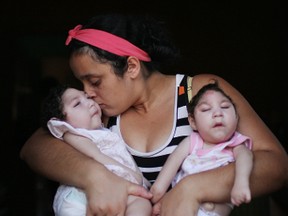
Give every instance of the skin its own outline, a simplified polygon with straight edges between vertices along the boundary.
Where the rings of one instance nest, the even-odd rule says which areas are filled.
[[[158,72],[153,73],[148,79],[144,79],[142,75],[145,69],[136,57],[128,57],[128,68],[123,78],[116,77],[109,64],[100,64],[87,55],[79,55],[71,57],[70,64],[75,76],[84,84],[84,91],[101,106],[104,114],[109,116],[121,113],[121,132],[126,143],[136,150],[145,152],[152,151],[160,147],[166,140],[170,133],[173,121],[173,102],[175,83],[175,77],[164,75]],[[21,158],[25,160],[31,168],[49,178],[79,187],[86,192],[89,201],[88,215],[124,215],[128,194],[142,196],[146,198],[151,198],[151,194],[141,187],[124,180],[106,171],[102,165],[78,152],[59,140],[53,138],[41,129],[35,132],[25,144],[21,151]],[[239,92],[228,83],[219,77],[207,74],[202,74],[193,77],[192,90],[194,94],[204,85],[214,79],[218,80],[220,87],[230,96],[237,106],[240,119],[238,129],[242,133],[252,138],[254,145],[253,151],[255,160],[250,182],[252,197],[263,195],[282,187],[287,177],[287,167],[288,161],[286,153],[276,138],[267,127]],[[161,216],[192,215],[198,208],[199,203],[206,202],[228,202],[234,179],[234,165],[232,164],[219,169],[197,174],[184,179],[165,195],[161,201]],[[211,183],[211,178],[218,187],[208,188]]]
[[[228,140],[232,135],[236,129],[238,121],[238,117],[232,104],[229,100],[224,97],[221,93],[209,90],[205,93],[200,100],[194,112],[194,118],[189,118],[190,125],[193,129],[198,131],[200,135],[204,139],[206,144],[210,144],[214,145],[220,142]]]
[[[64,113],[66,117],[65,120],[68,123],[72,126],[76,128],[95,129],[101,128],[102,126],[101,116],[102,114],[101,110],[98,104],[88,97],[88,96],[85,92],[77,90],[78,89],[68,88],[64,93],[62,96],[63,110]]]

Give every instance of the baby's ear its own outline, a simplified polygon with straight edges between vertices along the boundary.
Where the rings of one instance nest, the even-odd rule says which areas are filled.
[[[191,127],[194,131],[197,131],[197,128],[195,123],[195,119],[190,115],[189,114],[188,119],[189,123]]]

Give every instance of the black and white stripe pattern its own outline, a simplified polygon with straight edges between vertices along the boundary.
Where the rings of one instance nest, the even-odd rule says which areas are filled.
[[[186,106],[188,100],[187,91],[187,76],[178,74],[176,77],[176,91],[175,98],[174,121],[173,128],[169,137],[164,145],[160,148],[155,151],[146,153],[139,152],[127,146],[132,155],[143,174],[152,185],[162,168],[167,158],[174,150],[181,141],[182,139],[191,134],[192,129],[189,125],[187,117],[188,117]],[[117,123],[119,119],[118,115],[118,120],[115,118],[110,118],[108,127],[115,132],[120,133]],[[179,88],[180,86],[184,87],[185,92],[181,95],[179,95]]]

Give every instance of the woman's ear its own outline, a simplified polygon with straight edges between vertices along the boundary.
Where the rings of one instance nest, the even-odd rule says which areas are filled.
[[[127,60],[127,66],[128,64],[127,72],[131,78],[135,78],[139,75],[141,67],[141,63],[139,59],[133,56],[129,56]]]
[[[194,131],[197,131],[197,127],[195,123],[195,119],[189,114],[188,116],[188,120],[191,127]]]

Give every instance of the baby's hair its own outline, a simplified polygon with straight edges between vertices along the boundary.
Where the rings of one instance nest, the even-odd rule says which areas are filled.
[[[51,88],[47,96],[42,103],[41,112],[40,124],[42,128],[47,129],[48,129],[47,124],[48,121],[52,118],[56,118],[61,120],[65,120],[65,114],[63,113],[63,109],[62,96],[64,93],[69,87],[68,85],[58,85],[56,86]]]
[[[203,86],[192,99],[189,103],[188,101],[187,108],[188,114],[192,117],[194,117],[194,112],[195,108],[198,104],[200,100],[206,91],[210,90],[214,91],[219,92],[231,102],[236,112],[236,107],[233,101],[230,96],[226,94],[223,90],[223,89],[220,88],[218,83],[217,80],[214,80],[214,82]]]

